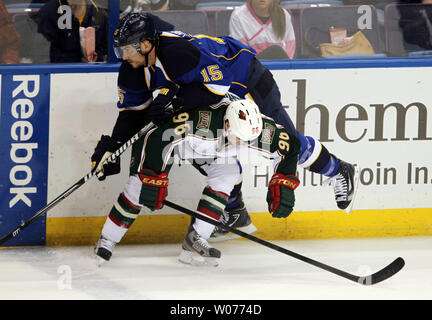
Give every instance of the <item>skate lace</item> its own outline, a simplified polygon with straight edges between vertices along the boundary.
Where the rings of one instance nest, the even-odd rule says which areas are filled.
[[[100,247],[102,247],[107,249],[112,252],[116,244],[115,242],[102,237],[100,239]]]
[[[198,237],[197,241],[200,245],[201,246],[205,248],[206,249],[210,249],[211,247],[205,239],[201,237]]]
[[[220,220],[218,221],[224,225],[227,225],[229,221],[229,216],[228,212],[224,210],[221,216],[220,215]],[[220,232],[224,230],[223,228],[217,227],[216,227],[214,232]]]
[[[342,174],[338,174],[323,181],[323,185],[326,186],[333,186],[334,191],[336,199],[336,201],[342,200],[346,200],[347,198],[347,191],[348,193],[347,183],[343,175]]]
[[[219,222],[221,222],[223,224],[227,224],[229,220],[229,216],[228,212],[224,210],[220,218]]]

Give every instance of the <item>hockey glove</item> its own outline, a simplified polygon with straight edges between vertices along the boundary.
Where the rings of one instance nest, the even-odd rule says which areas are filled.
[[[114,141],[111,137],[106,135],[102,135],[101,139],[97,144],[94,152],[91,157],[92,165],[92,171],[96,171],[97,178],[101,181],[105,180],[106,176],[117,174],[120,172],[120,157],[118,157],[112,162],[108,162],[104,163],[107,158],[121,146],[121,143]]]
[[[182,103],[181,99],[175,97],[175,96],[179,89],[178,85],[174,83],[170,83],[165,87],[160,89],[160,91],[156,98],[153,101],[148,110],[150,119],[157,125],[159,125],[173,117],[180,107]]]
[[[166,173],[157,174],[153,171],[149,169],[144,169],[139,173],[139,177],[142,183],[142,185],[139,202],[147,207],[153,211],[161,209],[163,206],[163,202],[166,198],[167,194],[168,183],[169,181]]]
[[[285,218],[290,215],[293,210],[295,199],[294,191],[300,183],[299,179],[295,176],[292,175],[274,174],[270,182],[268,187],[267,198],[268,208],[273,217],[280,218]]]

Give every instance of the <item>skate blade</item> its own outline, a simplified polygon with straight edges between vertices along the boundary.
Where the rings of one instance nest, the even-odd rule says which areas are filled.
[[[359,177],[360,168],[357,166],[355,166],[354,177],[354,192],[352,196],[351,201],[349,205],[345,210],[345,211],[348,215],[352,210],[354,202],[357,192],[358,187]]]
[[[203,257],[198,254],[183,249],[178,259],[181,262],[185,264],[202,267],[209,267],[207,266],[217,267],[218,265],[218,258],[204,257]]]
[[[232,240],[236,239],[241,238],[241,236],[230,232],[224,235],[214,237],[210,237],[207,241],[211,243],[215,243]],[[257,229],[252,223],[247,226],[239,228],[236,229],[243,232],[244,232],[248,234],[253,234],[257,232]]]
[[[97,267],[100,267],[108,261],[102,258],[97,255],[95,255],[95,260]]]

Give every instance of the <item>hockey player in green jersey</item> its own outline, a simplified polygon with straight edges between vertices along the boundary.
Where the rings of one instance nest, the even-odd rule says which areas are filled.
[[[237,157],[240,153],[247,152],[249,156],[261,156],[274,159],[274,173],[270,181],[266,198],[269,211],[276,218],[286,217],[293,211],[295,200],[294,191],[300,182],[296,175],[297,165],[300,148],[300,140],[271,119],[260,114],[258,106],[250,100],[240,100],[232,101],[225,97],[218,105],[198,108],[180,113],[167,122],[147,133],[139,149],[132,154],[135,165],[123,191],[108,216],[95,249],[96,255],[101,262],[109,260],[115,245],[119,242],[144,206],[152,210],[162,209],[169,182],[168,175],[173,163],[174,152],[185,160],[198,159],[207,161],[200,168],[205,171],[206,185],[197,204],[197,212],[218,221],[222,215],[232,189],[241,178]],[[222,253],[207,242],[214,229],[214,226],[196,218],[189,228],[183,243],[179,260],[184,263],[195,265],[217,265]]]
[[[114,50],[117,56],[123,60],[119,70],[118,83],[118,116],[111,135],[103,135],[91,157],[93,170],[97,170],[99,180],[120,172],[120,161],[104,164],[105,159],[148,122],[163,123],[182,110],[186,111],[219,103],[228,92],[236,95],[241,98],[250,98],[257,104],[262,114],[270,117],[283,126],[289,134],[297,136],[301,143],[299,158],[299,166],[330,178],[333,184],[337,206],[347,212],[351,211],[359,175],[358,168],[338,158],[316,139],[298,132],[280,101],[281,96],[277,85],[270,71],[257,60],[253,49],[230,37],[214,37],[203,35],[190,35],[179,31],[171,32],[158,31],[153,20],[145,13],[131,13],[121,20],[118,28],[114,34]],[[254,226],[242,200],[241,181],[230,192],[230,199],[225,209],[223,223],[247,233],[252,233],[257,230]],[[230,235],[218,228],[211,237],[216,241],[231,239]],[[157,90],[161,90],[157,96],[153,96]]]

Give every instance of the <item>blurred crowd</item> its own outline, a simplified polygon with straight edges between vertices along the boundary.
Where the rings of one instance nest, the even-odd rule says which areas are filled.
[[[14,19],[14,9],[25,4],[16,0],[0,0],[0,64],[29,63],[41,63],[37,58],[25,58],[31,50],[48,50],[49,62],[107,62],[108,48],[108,0],[100,2],[93,0],[33,0],[28,4],[31,12],[19,21]],[[131,12],[156,12],[176,10],[195,10],[204,4],[217,3],[232,11],[229,21],[229,35],[237,39],[255,49],[259,59],[296,59],[296,28],[291,11],[284,5],[291,1],[267,0],[227,1],[191,0],[120,0],[120,18]],[[404,43],[413,45],[425,51],[432,50],[432,10],[419,10],[407,17],[401,12],[400,26]],[[410,0],[400,1],[378,0],[339,0],[344,5],[374,5],[382,17],[385,6],[391,3],[406,4],[431,4],[432,0]],[[30,25],[29,30],[34,32],[20,31],[17,27],[22,21]],[[45,41],[49,48],[39,43],[36,41]],[[36,32],[39,39],[34,40]],[[303,0],[310,4],[311,0]]]

